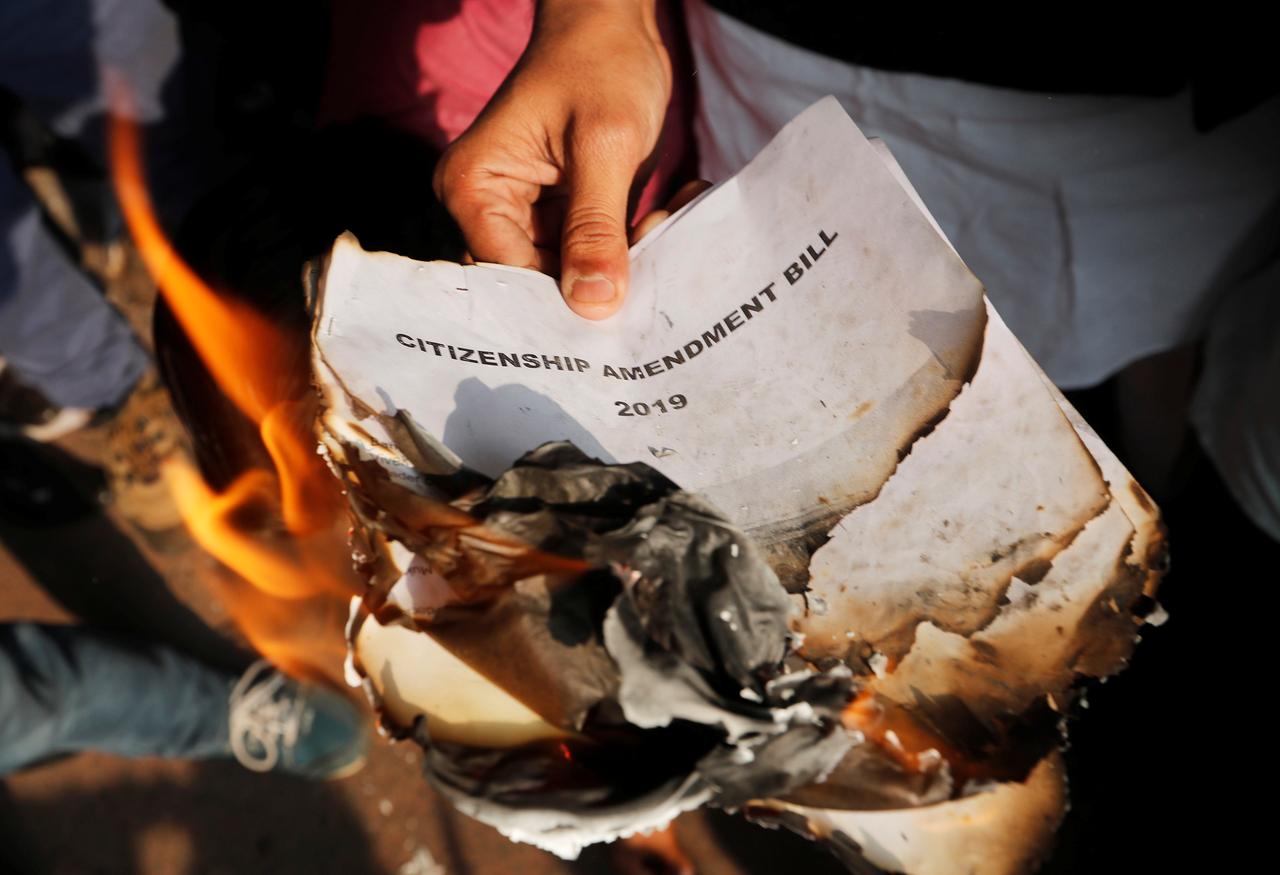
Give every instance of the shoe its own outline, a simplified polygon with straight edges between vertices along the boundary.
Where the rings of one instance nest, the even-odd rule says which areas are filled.
[[[46,528],[64,526],[102,513],[101,497],[105,489],[101,471],[52,446],[41,444],[24,438],[5,436],[0,428],[0,523],[7,522],[25,529]]]
[[[229,721],[231,749],[237,760],[248,769],[259,772],[274,771],[316,780],[333,780],[349,776],[360,770],[366,760],[369,741],[369,719],[345,698],[318,685],[299,683],[280,672],[263,659],[250,667],[235,685],[231,694]]]
[[[83,408],[57,408],[37,390],[20,382],[9,367],[0,359],[0,435],[21,435],[31,440],[43,443],[49,443],[86,426],[94,419],[96,411]]]

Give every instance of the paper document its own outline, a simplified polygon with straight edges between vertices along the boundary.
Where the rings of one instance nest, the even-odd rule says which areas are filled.
[[[685,488],[703,493],[744,527],[770,541],[801,528],[825,531],[840,512],[874,495],[918,432],[942,412],[977,365],[984,321],[982,287],[943,240],[834,100],[824,100],[799,117],[745,170],[672,217],[633,249],[631,292],[622,312],[598,324],[585,321],[565,308],[553,279],[535,272],[493,265],[422,264],[389,255],[367,256],[351,240],[339,241],[329,266],[317,345],[350,393],[387,412],[402,408],[472,468],[495,476],[523,453],[546,441],[565,438],[605,461],[645,460]]]
[[[811,666],[848,668],[865,696],[937,734],[956,761],[970,756],[1001,784],[945,784],[936,798],[899,801],[908,810],[867,812],[870,787],[854,756],[812,786],[766,802],[784,823],[818,824],[883,869],[916,873],[1020,871],[1046,847],[1066,800],[1057,742],[1081,677],[1104,677],[1124,666],[1144,618],[1152,617],[1165,549],[1158,511],[1147,495],[1044,376],[986,301],[980,284],[953,250],[884,146],[868,142],[830,97],[797,116],[747,167],[676,214],[632,249],[630,296],[619,313],[603,322],[586,322],[565,307],[553,278],[524,269],[413,260],[364,250],[349,235],[336,242],[323,279],[314,325],[314,374],[322,396],[321,441],[365,528],[381,581],[410,591],[416,554],[402,542],[430,533],[431,520],[415,529],[363,490],[375,482],[384,498],[428,492],[426,475],[451,475],[460,465],[493,478],[538,445],[561,439],[608,463],[646,462],[687,491],[700,493],[744,531],[793,597],[789,626]],[[387,636],[408,627],[365,623],[366,650],[382,659],[368,678],[376,693],[417,686],[424,659],[393,659]],[[483,676],[523,739],[561,731],[548,715],[490,672]],[[551,846],[572,819],[575,844],[618,836],[559,813],[518,835]],[[441,705],[405,705],[424,715]],[[510,832],[513,820],[489,820]]]

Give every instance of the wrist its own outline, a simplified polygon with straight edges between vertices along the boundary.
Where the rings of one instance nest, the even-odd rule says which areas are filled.
[[[535,30],[556,29],[594,24],[607,25],[642,25],[649,36],[657,38],[658,34],[656,19],[656,0],[538,0],[535,15]]]

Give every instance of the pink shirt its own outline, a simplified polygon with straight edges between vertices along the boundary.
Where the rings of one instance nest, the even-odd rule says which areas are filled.
[[[469,127],[514,66],[531,37],[535,0],[383,0],[374,4],[337,0],[332,5],[332,29],[321,121],[332,123],[377,116],[418,136],[440,151]],[[672,60],[675,84],[659,145],[659,153],[653,174],[642,191],[635,213],[639,216],[661,204],[674,185],[691,178],[696,164],[692,154],[689,50],[678,8],[659,2],[659,25]]]

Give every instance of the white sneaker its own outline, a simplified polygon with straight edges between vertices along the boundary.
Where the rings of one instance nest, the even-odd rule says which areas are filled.
[[[344,697],[315,684],[302,684],[281,673],[264,659],[253,664],[236,683],[231,693],[229,718],[230,746],[237,760],[248,769],[260,772],[275,771],[321,780],[342,778],[358,772],[366,760],[369,738],[369,718]]]

